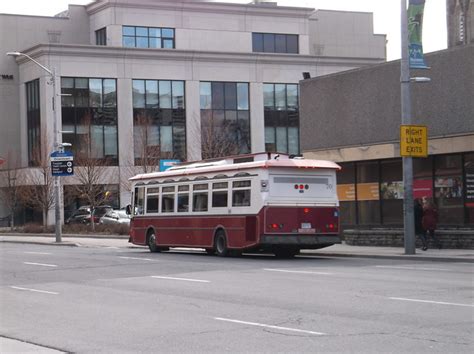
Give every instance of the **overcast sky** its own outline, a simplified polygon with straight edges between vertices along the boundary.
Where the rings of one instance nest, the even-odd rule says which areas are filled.
[[[370,12],[374,13],[374,33],[387,35],[387,59],[392,60],[400,58],[400,8],[401,0],[275,0],[280,5],[309,7],[319,9],[325,9],[359,11]],[[424,52],[426,53],[446,48],[447,44],[446,23],[446,0],[426,0],[423,34],[423,40]],[[68,4],[88,4],[92,0],[0,0],[0,13],[9,13],[35,15],[52,16],[67,9]],[[220,2],[249,3],[251,0],[220,0]]]

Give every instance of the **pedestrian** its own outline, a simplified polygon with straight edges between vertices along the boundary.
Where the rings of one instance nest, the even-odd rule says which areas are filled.
[[[427,248],[427,243],[426,236],[424,231],[422,222],[423,216],[423,207],[421,203],[420,199],[415,199],[414,203],[414,207],[415,229],[415,235],[416,235],[421,239],[422,243],[422,250],[426,250]]]
[[[431,200],[426,200],[423,209],[422,228],[423,226],[425,240],[427,241],[427,235],[429,234],[430,238],[432,238],[436,247],[439,249],[443,248],[435,232],[437,226],[438,218],[438,212],[434,204]]]

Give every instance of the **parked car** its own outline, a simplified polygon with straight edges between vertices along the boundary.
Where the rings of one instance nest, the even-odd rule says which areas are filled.
[[[130,224],[130,215],[127,214],[125,210],[109,210],[105,215],[101,217],[100,222],[102,224],[123,224],[129,226]]]
[[[91,220],[91,210],[90,206],[82,206],[74,212],[65,222],[67,224],[90,224]],[[94,223],[99,223],[101,217],[105,215],[109,211],[114,209],[108,205],[103,205],[95,208],[94,211]]]

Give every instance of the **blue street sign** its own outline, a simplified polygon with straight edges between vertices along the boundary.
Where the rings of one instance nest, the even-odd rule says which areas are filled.
[[[180,162],[180,160],[172,159],[161,159],[160,162],[159,171],[161,172],[166,171],[166,170]]]
[[[74,174],[73,153],[66,151],[62,152],[58,151],[54,151],[50,156],[52,176],[70,176]]]

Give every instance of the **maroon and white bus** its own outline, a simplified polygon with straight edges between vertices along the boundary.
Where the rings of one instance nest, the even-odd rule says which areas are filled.
[[[225,158],[218,160],[180,164],[165,171],[138,175],[132,178],[132,216],[130,228],[130,242],[139,245],[148,245],[151,252],[165,251],[172,247],[204,248],[209,254],[215,253],[220,256],[250,251],[269,251],[280,257],[293,257],[302,249],[317,249],[340,243],[339,230],[339,204],[336,191],[336,171],[341,168],[333,162],[290,157],[283,154],[263,153]]]

